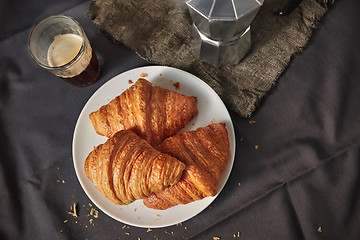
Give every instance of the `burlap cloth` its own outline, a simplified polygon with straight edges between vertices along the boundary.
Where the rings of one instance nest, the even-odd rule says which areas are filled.
[[[184,0],[94,0],[89,7],[87,15],[100,30],[108,34],[115,40],[134,50],[140,56],[152,64],[171,66],[185,70],[199,77],[215,90],[225,103],[227,107],[245,117],[249,117],[259,104],[261,100],[272,88],[294,55],[302,50],[306,45],[319,20],[325,13],[331,0],[305,0],[288,16],[274,16],[271,9],[284,6],[284,0],[266,0],[254,20],[251,26],[252,49],[248,54],[238,65],[216,68],[200,61],[193,54],[189,42],[192,21]]]

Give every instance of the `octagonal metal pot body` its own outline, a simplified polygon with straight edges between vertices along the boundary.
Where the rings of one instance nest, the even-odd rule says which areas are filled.
[[[250,27],[247,28],[243,33],[239,35],[234,37],[231,41],[219,41],[212,39],[205,35],[199,30],[195,24],[193,24],[191,34],[191,41],[190,43],[193,50],[195,56],[199,58],[200,60],[208,63],[216,67],[219,67],[227,65],[233,65],[239,63],[246,55],[250,51],[251,47],[251,40]]]

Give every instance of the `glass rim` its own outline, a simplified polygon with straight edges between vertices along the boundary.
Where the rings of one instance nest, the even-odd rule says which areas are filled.
[[[85,45],[85,40],[86,36],[84,31],[82,27],[79,22],[72,17],[67,15],[51,15],[40,20],[34,25],[29,34],[27,46],[28,46],[28,50],[31,56],[35,61],[37,64],[46,69],[50,70],[54,70],[66,68],[70,66],[80,58],[84,51],[83,52]],[[49,66],[42,63],[35,57],[31,49],[30,44],[31,39],[34,32],[40,25],[49,20],[55,18],[65,18],[75,23],[80,29],[82,41],[81,47],[75,57],[70,61],[63,65],[58,66],[54,67]]]

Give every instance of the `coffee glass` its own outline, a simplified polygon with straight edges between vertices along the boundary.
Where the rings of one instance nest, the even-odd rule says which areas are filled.
[[[88,86],[96,82],[100,73],[100,64],[95,52],[92,48],[88,39],[82,27],[76,20],[69,16],[61,15],[53,15],[42,20],[34,26],[29,36],[28,43],[28,47],[30,54],[37,64],[69,83],[75,86],[80,87]]]

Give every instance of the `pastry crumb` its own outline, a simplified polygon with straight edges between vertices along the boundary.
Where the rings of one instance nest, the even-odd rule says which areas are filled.
[[[255,124],[257,122],[255,120],[251,120],[250,119],[249,124]]]
[[[173,86],[174,86],[176,90],[180,89],[180,83],[179,82],[175,82],[174,84],[173,82]]]
[[[322,226],[318,227],[317,231],[321,233],[322,231],[322,227],[320,227]]]
[[[151,232],[152,230],[153,229],[149,228],[148,227],[147,232]]]
[[[128,81],[129,84],[132,84],[133,82],[130,78]]]
[[[213,240],[220,240],[222,238],[218,237],[213,237]]]
[[[259,149],[259,145],[255,145],[255,148],[256,150]]]
[[[93,208],[91,208],[90,213],[90,215],[94,216],[94,218],[98,218],[98,211]]]
[[[70,206],[70,209],[71,211],[67,213],[75,217],[78,217],[76,207],[76,203],[72,203],[74,204]]]
[[[140,76],[141,77],[143,78],[148,76],[148,74],[146,73],[141,73]]]

